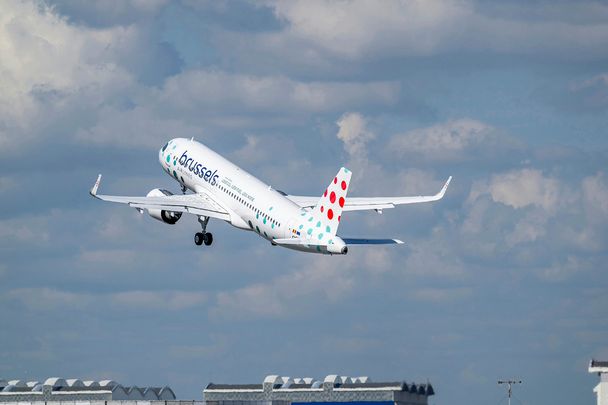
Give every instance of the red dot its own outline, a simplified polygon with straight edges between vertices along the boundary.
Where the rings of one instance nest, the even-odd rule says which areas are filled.
[[[334,192],[332,191],[330,195],[330,199],[329,197],[331,203],[333,204],[335,202],[336,198],[336,196]]]
[[[334,180],[334,184],[337,184],[337,177],[335,177]]]
[[[340,222],[341,216],[338,216],[338,222]]]
[[[325,212],[324,211],[324,207],[322,205],[320,209],[321,213]]]
[[[332,209],[328,209],[327,214],[329,220],[330,218],[330,221],[333,217],[333,213]]]
[[[341,184],[342,189],[345,190],[346,190],[347,186],[347,183],[344,181],[342,181]]]
[[[327,191],[328,193],[327,188],[324,193],[324,197],[328,196],[327,195]]]
[[[342,197],[340,197],[339,202],[340,207],[343,207],[345,202],[344,198]]]

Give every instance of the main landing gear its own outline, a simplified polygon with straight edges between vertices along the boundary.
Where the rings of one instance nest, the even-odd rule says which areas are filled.
[[[202,232],[197,232],[194,236],[194,242],[198,247],[204,243],[207,247],[211,245],[213,241],[213,237],[212,233],[205,231],[210,217],[199,216],[198,221],[202,227]]]

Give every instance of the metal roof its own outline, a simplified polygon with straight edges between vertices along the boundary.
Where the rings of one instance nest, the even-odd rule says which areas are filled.
[[[209,383],[203,392],[206,400],[220,400],[220,398],[227,400],[252,401],[275,399],[296,401],[304,395],[313,402],[312,398],[317,395],[329,392],[335,398],[357,397],[366,398],[373,401],[382,398],[386,399],[390,397],[395,398],[401,395],[419,395],[427,397],[435,394],[431,383],[421,384],[410,383],[403,381],[373,382],[367,377],[353,377],[334,375],[329,375],[322,379],[281,377],[277,375],[268,375],[262,384],[223,384]]]
[[[42,384],[35,381],[27,382],[20,380],[13,380],[7,381],[0,378],[0,401],[7,400],[9,395],[17,400],[28,401],[28,395],[38,395],[36,400],[40,400],[39,395],[47,396],[49,400],[69,400],[78,396],[78,400],[88,396],[92,399],[102,399],[99,395],[108,396],[112,399],[127,400],[175,400],[176,396],[170,387],[149,387],[123,386],[112,380],[94,381],[83,381],[79,379],[65,379],[57,377],[47,378]]]
[[[590,367],[604,367],[608,368],[608,361],[601,361],[593,360],[592,358],[591,362]]]

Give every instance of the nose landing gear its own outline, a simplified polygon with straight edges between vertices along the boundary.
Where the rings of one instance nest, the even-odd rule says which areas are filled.
[[[199,216],[198,221],[202,227],[202,232],[197,232],[194,236],[194,241],[197,246],[204,244],[206,246],[210,246],[213,241],[213,237],[212,233],[205,231],[210,217]]]

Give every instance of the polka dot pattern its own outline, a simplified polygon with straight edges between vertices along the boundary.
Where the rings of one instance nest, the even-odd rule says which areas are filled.
[[[346,198],[351,177],[351,172],[342,167],[337,174],[331,181],[329,185],[324,191],[318,203],[312,211],[301,212],[304,217],[299,219],[299,230],[305,229],[306,233],[303,232],[301,236],[307,239],[315,238],[319,240],[328,240],[328,243],[333,242],[332,238],[336,233],[343,209],[346,203]],[[317,230],[313,233],[313,229]]]

